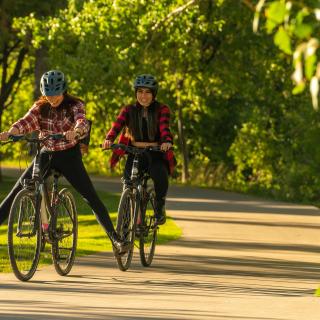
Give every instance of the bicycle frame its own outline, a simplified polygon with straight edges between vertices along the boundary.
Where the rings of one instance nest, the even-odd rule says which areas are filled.
[[[63,276],[67,275],[70,271],[74,263],[77,241],[77,230],[78,222],[75,203],[72,195],[67,188],[58,189],[58,179],[60,174],[53,172],[53,182],[52,195],[49,191],[47,184],[47,172],[40,170],[41,150],[41,146],[42,142],[49,138],[56,139],[61,139],[65,136],[61,134],[54,134],[42,139],[30,139],[23,136],[10,136],[11,142],[22,140],[36,144],[36,154],[33,161],[31,178],[24,179],[20,181],[23,187],[17,194],[11,206],[8,223],[8,249],[11,266],[16,277],[22,281],[27,281],[33,276],[37,268],[40,256],[40,252],[44,250],[46,242],[52,245],[51,249],[52,259],[57,273]],[[28,246],[28,249],[24,250],[24,246]]]
[[[147,151],[152,151],[161,152],[160,146],[151,146],[144,148],[140,148],[129,146],[122,144],[114,144],[110,147],[113,149],[119,148],[124,150],[134,155],[133,163],[131,171],[130,181],[130,185],[129,187],[132,191],[132,193],[135,198],[135,209],[134,207],[135,216],[139,214],[140,208],[144,203],[145,197],[147,190],[147,185],[150,178],[149,174],[144,170],[144,172],[139,172],[139,165],[140,157]],[[135,219],[139,219],[138,215]]]
[[[134,155],[133,160],[129,183],[125,187],[121,196],[119,205],[117,223],[117,232],[131,243],[131,247],[125,255],[116,256],[117,262],[120,270],[125,271],[130,267],[135,242],[135,237],[139,237],[139,250],[141,262],[143,266],[150,266],[153,257],[155,245],[156,233],[158,229],[158,225],[155,223],[155,219],[149,216],[147,223],[146,220],[146,209],[150,200],[153,199],[152,192],[148,190],[148,182],[150,178],[147,170],[139,171],[139,164],[141,155],[147,151],[160,151],[159,147],[148,147],[143,149],[119,144],[111,145],[112,149],[120,148]],[[145,240],[152,233],[151,249],[149,258]],[[154,205],[152,201],[153,211],[154,213]],[[128,200],[129,207],[126,207]]]
[[[47,139],[35,139],[16,136],[13,139],[13,141],[24,140],[36,144],[36,154],[34,160],[31,179],[25,179],[22,181],[23,188],[30,189],[34,190],[36,210],[41,215],[36,216],[36,220],[40,218],[42,226],[42,231],[46,231],[43,227],[48,225],[48,236],[45,240],[51,243],[55,240],[54,233],[51,225],[49,222],[50,218],[54,215],[53,207],[57,200],[58,196],[58,182],[59,176],[57,173],[53,173],[53,185],[51,199],[50,199],[46,181],[40,168],[40,159],[41,143]],[[30,236],[30,234],[26,234],[26,235],[19,233],[22,227],[18,225],[18,230],[17,235],[21,237],[27,236],[26,237]],[[50,135],[56,139],[61,139],[64,135],[56,134],[57,135]],[[31,235],[34,236],[36,232],[35,227],[32,231]],[[19,216],[19,224],[21,220]]]

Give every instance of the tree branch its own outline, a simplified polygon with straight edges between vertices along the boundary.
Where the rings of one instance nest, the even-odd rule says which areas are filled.
[[[20,49],[14,71],[6,85],[5,96],[5,100],[7,99],[9,95],[12,90],[14,83],[19,79],[19,75],[22,68],[22,64],[26,55],[28,51],[28,49],[24,47]]]
[[[191,5],[198,1],[196,0],[190,0],[189,2],[184,5],[177,8],[171,12],[163,19],[155,24],[151,29],[153,31],[155,31],[157,29],[166,22],[173,16],[181,13],[182,12]]]
[[[245,5],[251,10],[254,12],[256,11],[256,8],[254,4],[249,0],[242,0],[242,1],[244,4]]]
[[[28,72],[23,72],[23,74],[19,77],[18,82],[15,86],[14,90],[12,90],[12,93],[10,95],[10,99],[5,105],[4,103],[3,110],[9,109],[7,108],[14,103],[14,99],[16,95],[19,90],[20,86],[22,82],[22,81],[27,74],[28,76]]]
[[[2,60],[2,64],[1,62],[2,68],[1,82],[0,91],[0,111],[2,106],[3,106],[6,99],[4,98],[5,94],[6,80],[7,76],[8,60],[8,54],[7,45],[5,44],[3,49]]]
[[[194,4],[200,0],[190,0],[189,2],[184,5],[179,7],[175,9],[171,12],[163,19],[158,22],[153,26],[151,28],[151,34],[147,37],[151,39],[147,42],[146,48],[147,50],[153,41],[154,35],[157,30],[158,29],[164,25],[170,18],[181,13],[190,6]]]
[[[316,8],[307,5],[303,3],[302,4],[300,0],[291,0],[292,4],[298,6],[296,7],[300,7],[301,9],[305,8],[312,11]],[[253,4],[251,0],[241,0],[244,5],[248,7],[251,11],[255,12],[256,10],[256,4]],[[289,2],[288,0],[285,1]]]
[[[12,52],[18,47],[21,42],[21,40],[17,40],[14,45],[10,48],[9,48],[8,53],[10,56],[11,52]]]

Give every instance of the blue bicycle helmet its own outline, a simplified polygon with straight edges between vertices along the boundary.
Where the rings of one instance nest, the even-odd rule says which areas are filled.
[[[145,88],[149,88],[152,92],[154,96],[156,96],[158,89],[158,83],[154,76],[150,74],[143,74],[137,76],[134,82],[134,89],[137,90],[137,88],[141,88],[141,87]]]
[[[66,90],[66,82],[64,74],[61,71],[57,70],[50,70],[52,71],[45,72],[42,76],[40,82],[40,90],[43,96],[57,96],[63,94]]]

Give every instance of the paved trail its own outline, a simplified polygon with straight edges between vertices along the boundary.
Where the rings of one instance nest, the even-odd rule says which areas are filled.
[[[141,267],[136,253],[131,269],[126,272],[119,271],[110,253],[103,253],[78,259],[69,277],[59,277],[52,266],[46,267],[38,271],[29,283],[18,282],[12,274],[0,274],[0,319],[170,319],[273,320],[307,320],[320,319],[320,300],[314,296],[315,289],[320,286],[320,248],[319,244],[320,210],[314,207],[267,201],[243,195],[196,188],[171,187],[168,198],[168,212],[183,229],[183,237],[177,241],[157,247],[156,257],[151,268]],[[95,179],[96,187],[117,192],[119,186],[116,180]]]

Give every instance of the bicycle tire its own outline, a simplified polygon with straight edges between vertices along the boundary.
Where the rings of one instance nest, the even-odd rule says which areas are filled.
[[[157,237],[157,232],[158,228],[155,222],[154,206],[155,194],[154,189],[147,192],[145,201],[141,206],[141,224],[139,227],[139,246],[140,260],[142,265],[146,267],[150,266],[153,260],[156,245]]]
[[[11,207],[8,222],[8,252],[11,266],[14,273],[17,278],[22,281],[27,281],[32,278],[37,268],[39,262],[41,245],[42,234],[40,216],[40,205],[35,204],[34,195],[30,190],[22,189],[15,197]]]
[[[134,205],[134,201],[131,189],[128,188],[124,190],[121,196],[119,204],[118,211],[116,230],[118,235],[120,236],[121,240],[128,242],[131,248],[124,254],[117,254],[114,249],[115,256],[118,266],[121,271],[126,271],[130,267],[132,259],[134,247],[135,234],[136,220],[136,214],[135,210],[139,209]]]
[[[57,273],[62,276],[67,275],[71,270],[74,263],[76,253],[78,234],[78,220],[75,201],[71,193],[68,189],[64,188],[58,193],[58,202],[53,206],[52,228],[53,240],[51,253],[54,266]]]

